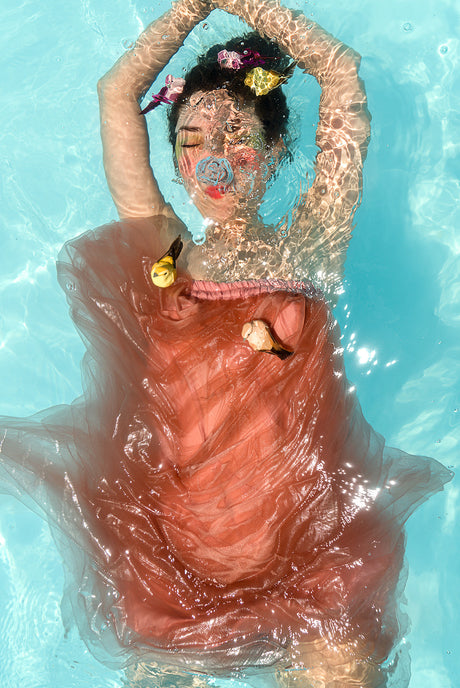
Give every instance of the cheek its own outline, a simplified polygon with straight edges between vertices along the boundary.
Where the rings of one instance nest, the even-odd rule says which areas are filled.
[[[263,154],[255,150],[251,149],[246,149],[237,152],[234,156],[233,160],[235,167],[240,169],[246,172],[259,172],[263,158]]]
[[[250,193],[256,185],[263,180],[264,176],[263,172],[265,168],[264,161],[264,157],[260,152],[250,149],[237,151],[231,161],[232,165],[239,180],[239,191],[243,193],[243,190]]]
[[[180,173],[184,180],[189,179],[194,176],[195,169],[197,160],[197,156],[189,152],[189,149],[185,149],[180,147],[176,147],[176,157]]]

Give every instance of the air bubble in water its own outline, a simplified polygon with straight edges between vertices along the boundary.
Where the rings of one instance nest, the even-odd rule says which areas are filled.
[[[411,32],[414,30],[414,26],[409,22],[407,22],[403,24],[403,30],[406,32]]]
[[[127,38],[122,40],[122,47],[126,50],[127,50],[131,49],[134,45],[134,41],[130,39]]]
[[[439,47],[439,53],[443,55],[447,53],[448,51],[448,46],[444,44]]]
[[[209,28],[207,23],[204,23],[202,26],[203,29],[206,30]]]

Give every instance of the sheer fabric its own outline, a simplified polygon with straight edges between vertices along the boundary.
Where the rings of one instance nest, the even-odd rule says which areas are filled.
[[[75,617],[83,638],[102,661],[117,667],[136,660],[161,661],[207,671],[273,664],[304,644],[325,643],[332,648],[357,643],[378,663],[386,658],[399,634],[395,596],[404,550],[403,524],[412,511],[450,478],[450,473],[434,460],[390,449],[365,421],[344,372],[337,325],[324,299],[310,284],[265,280],[224,284],[193,281],[178,265],[179,279],[168,289],[157,289],[149,279],[149,268],[167,249],[173,237],[164,218],[110,224],[66,244],[57,268],[75,323],[88,349],[83,364],[84,395],[70,406],[55,407],[28,419],[0,418],[0,480],[3,487],[47,516],[65,561],[67,580],[64,609]],[[264,320],[283,346],[294,353],[286,359],[251,349],[240,335],[244,322]]]

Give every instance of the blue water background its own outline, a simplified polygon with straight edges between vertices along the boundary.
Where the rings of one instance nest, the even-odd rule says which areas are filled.
[[[366,417],[392,444],[410,452],[435,456],[452,468],[458,466],[460,431],[460,249],[459,216],[460,137],[459,14],[456,0],[414,0],[377,3],[370,0],[350,0],[346,4],[327,0],[318,3],[291,2],[363,55],[361,74],[366,84],[373,121],[372,139],[365,171],[364,198],[347,261],[345,292],[335,312],[344,332],[348,377],[355,383]],[[0,13],[2,31],[0,111],[0,413],[22,416],[54,404],[68,402],[80,393],[81,344],[69,320],[66,303],[56,283],[54,261],[64,240],[117,217],[104,181],[99,140],[96,82],[147,23],[167,7],[167,3],[118,0],[3,1]],[[0,498],[0,685],[6,688],[120,688],[122,675],[108,670],[93,660],[73,629],[65,638],[59,608],[63,580],[61,566],[46,525],[11,498]],[[412,628],[407,637],[412,657],[411,688],[454,688],[459,685],[460,651],[457,628],[459,604],[458,485],[454,480],[444,494],[435,497],[411,518],[408,530],[409,577],[405,595]],[[297,154],[297,173],[312,172],[318,90],[315,81],[298,73],[287,88],[303,138]],[[165,195],[175,194],[176,209],[194,226],[200,223],[177,184],[166,148],[163,115],[152,114],[152,151]],[[171,69],[176,75],[205,47],[239,27],[238,21],[216,16],[195,31]],[[276,213],[276,199],[286,193],[278,184],[266,213]],[[292,181],[287,194],[296,194]]]

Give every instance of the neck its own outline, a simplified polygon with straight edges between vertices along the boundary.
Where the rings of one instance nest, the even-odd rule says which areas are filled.
[[[214,226],[216,233],[220,235],[231,242],[237,242],[250,233],[256,231],[264,226],[256,214],[251,216],[244,216],[232,217],[222,222],[216,222]]]

